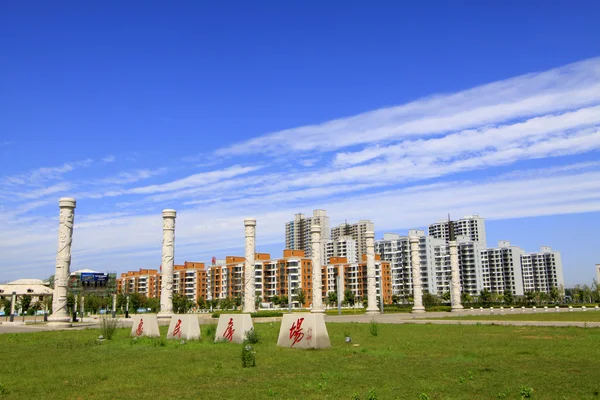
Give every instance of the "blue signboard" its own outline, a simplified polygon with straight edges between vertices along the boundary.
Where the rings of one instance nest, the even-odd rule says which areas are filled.
[[[81,282],[101,282],[106,283],[108,280],[108,274],[100,273],[83,273],[82,271],[80,278]]]

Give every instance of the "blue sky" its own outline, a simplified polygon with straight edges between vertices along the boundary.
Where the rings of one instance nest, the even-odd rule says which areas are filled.
[[[296,213],[326,208],[333,224],[361,219],[374,220],[378,238],[385,232],[405,232],[445,217],[477,213],[487,219],[488,246],[504,238],[532,252],[545,244],[562,251],[566,284],[590,283],[600,259],[597,228],[600,222],[600,30],[598,2],[539,1],[517,2],[266,1],[258,2],[36,2],[4,4],[0,19],[0,218],[4,230],[0,234],[0,281],[26,277],[45,277],[53,274],[57,239],[58,197],[71,196],[78,198],[72,267],[119,271],[160,266],[161,209],[178,209],[176,263],[243,253],[243,217],[254,216],[258,219],[258,251],[282,254],[284,223]]]

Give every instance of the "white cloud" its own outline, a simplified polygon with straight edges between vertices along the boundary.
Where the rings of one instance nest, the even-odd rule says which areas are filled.
[[[407,137],[444,133],[518,119],[584,107],[600,101],[600,57],[539,73],[530,74],[478,87],[454,94],[431,97],[404,105],[377,110],[320,124],[290,129],[251,139],[217,151],[217,155],[286,153],[316,150],[327,152],[350,146],[400,139]]]
[[[108,155],[101,160],[106,163],[111,163],[115,161],[116,159],[117,158],[113,155]]]

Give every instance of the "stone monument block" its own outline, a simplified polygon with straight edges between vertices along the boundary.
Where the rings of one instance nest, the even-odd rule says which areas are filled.
[[[181,315],[172,315],[167,335],[167,339],[174,339],[197,340],[201,339],[201,333],[198,318],[196,315],[190,314],[185,314]]]
[[[277,345],[281,347],[309,349],[317,349],[330,348],[331,345],[323,314],[317,313],[295,313],[293,314],[284,314],[283,316]]]
[[[221,314],[219,319],[215,336],[215,342],[224,341],[239,343],[243,343],[247,331],[253,329],[253,323],[250,314]]]
[[[132,328],[130,336],[139,337],[143,336],[154,337],[160,337],[157,318],[156,314],[139,314],[134,316]]]

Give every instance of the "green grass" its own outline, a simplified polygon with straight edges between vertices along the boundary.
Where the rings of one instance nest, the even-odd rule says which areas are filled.
[[[362,399],[374,398],[383,399],[489,399],[496,398],[521,399],[520,391],[526,393],[533,388],[533,399],[599,399],[600,393],[597,364],[600,357],[600,329],[535,327],[415,325],[377,324],[378,336],[372,336],[369,324],[348,323],[328,323],[328,329],[333,348],[328,350],[307,351],[276,347],[279,323],[264,323],[254,326],[262,340],[253,346],[256,353],[256,368],[241,368],[241,345],[226,343],[215,344],[207,340],[186,343],[146,338],[135,340],[128,337],[129,330],[118,330],[113,341],[96,342],[99,330],[13,334],[0,334],[0,398],[13,399],[291,399],[351,399],[356,394]],[[346,334],[353,338],[350,344],[344,343]],[[202,326],[204,336],[210,326]],[[166,327],[160,327],[164,338]]]
[[[524,314],[516,310],[513,313],[506,309],[502,314],[498,310],[494,310],[494,314],[490,315],[488,310],[485,315],[477,315],[478,311],[465,311],[465,316],[450,316],[436,319],[467,320],[497,320],[520,321],[560,321],[583,322],[600,322],[600,311],[596,311],[592,310],[583,312],[582,311],[566,312],[563,311],[558,313],[554,311],[543,312],[543,310],[535,313],[526,313]]]

